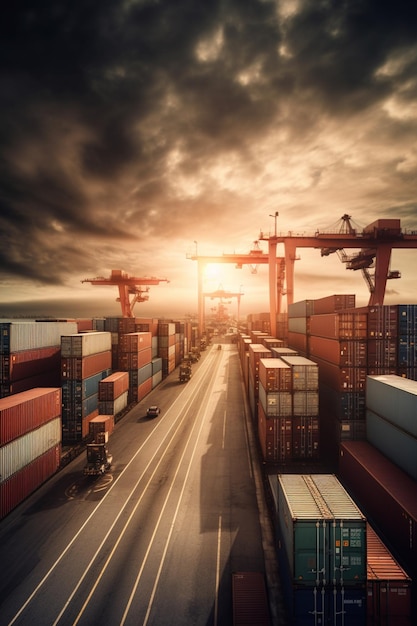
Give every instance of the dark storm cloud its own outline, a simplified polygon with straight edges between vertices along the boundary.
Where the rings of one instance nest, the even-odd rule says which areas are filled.
[[[167,240],[180,231],[192,240],[196,221],[200,227],[224,229],[228,215],[234,224],[246,196],[214,185],[206,170],[219,158],[237,154],[259,173],[263,164],[256,161],[251,146],[256,139],[285,126],[289,141],[299,141],[308,134],[314,134],[320,116],[344,120],[401,88],[402,102],[412,102],[416,94],[406,82],[416,74],[416,55],[400,56],[417,41],[417,4],[402,0],[276,2],[267,0],[154,0],[101,0],[12,2],[1,27],[0,76],[1,80],[0,113],[1,274],[55,283],[93,266],[100,251],[137,239],[139,248],[143,239],[156,234]],[[377,77],[376,72],[396,53],[403,59],[396,70]],[[409,123],[403,120],[384,130],[388,134],[407,133]],[[312,185],[317,185],[324,169],[312,168]],[[188,181],[196,183],[197,191],[187,192]]]

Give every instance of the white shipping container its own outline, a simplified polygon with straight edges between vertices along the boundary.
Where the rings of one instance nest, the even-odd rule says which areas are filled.
[[[39,428],[31,431],[0,448],[0,483],[4,481],[53,447],[59,445],[62,439],[62,421],[60,416],[48,422]]]
[[[413,478],[417,481],[417,438],[412,436],[380,416],[369,410],[366,410],[366,430],[367,440],[384,455]]]
[[[99,414],[108,415],[116,415],[126,408],[128,403],[128,390],[112,401],[99,401],[98,406]]]
[[[375,376],[367,376],[366,383],[366,407],[373,412],[383,417],[394,425],[396,425],[414,437],[417,437],[417,381],[411,380],[395,375],[377,375]]]
[[[259,385],[259,400],[265,413],[266,417],[288,417],[292,415],[293,408],[292,405],[292,396],[291,392],[268,392],[268,394],[261,383]]]
[[[319,380],[319,371],[317,363],[305,357],[297,355],[298,356],[282,356],[282,360],[292,368],[292,374],[293,390],[318,390]]]
[[[73,334],[71,335],[63,336],[61,340],[61,354],[63,358],[74,357],[83,357],[107,351],[111,351],[112,347],[112,337],[110,332],[93,332],[89,333]]]
[[[5,354],[27,350],[55,346],[60,346],[62,335],[77,333],[77,324],[74,322],[55,322],[51,321],[39,322],[34,321],[22,322],[1,322],[1,329],[4,336],[1,341],[1,352]]]
[[[152,388],[153,389],[162,382],[162,370],[161,370],[152,375]]]

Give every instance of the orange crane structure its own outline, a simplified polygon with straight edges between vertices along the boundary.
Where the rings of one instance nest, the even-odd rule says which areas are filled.
[[[195,250],[195,254],[187,254],[186,258],[192,260],[197,261],[198,265],[198,326],[201,333],[205,331],[204,308],[203,281],[204,270],[208,264],[227,263],[234,263],[237,269],[242,269],[243,265],[250,265],[252,273],[256,273],[258,265],[263,264],[269,264],[269,267],[274,266],[274,271],[275,281],[273,286],[270,279],[270,299],[275,303],[275,307],[280,310],[282,298],[284,291],[285,266],[284,259],[276,257],[276,247],[274,259],[269,254],[265,253],[260,249],[259,242],[255,240],[254,247],[246,254],[229,254],[200,256]]]
[[[109,278],[99,277],[89,279],[85,279],[80,282],[88,282],[94,285],[108,285],[117,286],[119,291],[119,297],[115,300],[121,303],[123,317],[134,317],[133,313],[133,309],[136,303],[146,301],[150,298],[148,294],[150,285],[157,285],[161,282],[169,282],[166,278],[146,277],[138,277],[130,276],[121,270],[112,270]]]
[[[221,311],[225,312],[225,307],[223,306],[224,300],[232,301],[229,299],[236,297],[237,299],[237,320],[239,323],[240,312],[240,308],[241,296],[245,294],[241,291],[235,293],[226,291],[220,286],[216,291],[209,293],[203,293],[203,298],[209,297],[213,300],[217,298],[220,300],[219,305],[219,317]]]
[[[279,213],[275,213],[275,231],[273,235],[266,235],[261,232],[259,239],[268,241],[271,335],[276,336],[276,322],[277,314],[280,310],[274,299],[274,289],[277,279],[276,249],[278,244],[284,244],[285,257],[286,291],[288,305],[293,303],[294,293],[294,263],[297,258],[296,253],[298,247],[321,249],[321,256],[326,256],[337,252],[340,258],[346,265],[346,269],[361,270],[368,285],[370,293],[369,306],[383,304],[387,280],[401,277],[400,271],[390,271],[391,249],[417,249],[417,232],[406,233],[402,231],[400,219],[380,219],[370,224],[360,232],[352,226],[351,217],[346,214],[341,217],[341,226],[338,231],[333,233],[316,231],[314,235],[301,235],[290,232],[286,234],[277,234],[276,221]],[[348,256],[344,249],[359,249],[359,251]],[[375,268],[371,275],[370,268]]]

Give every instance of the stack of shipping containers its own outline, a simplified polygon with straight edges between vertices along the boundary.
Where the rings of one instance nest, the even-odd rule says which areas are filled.
[[[315,626],[319,624],[330,624],[334,626],[366,626],[366,581],[367,577],[366,538],[367,523],[365,517],[334,475],[322,474],[305,475],[301,474],[282,474],[269,477],[271,488],[276,509],[276,529],[278,544],[278,556],[281,582],[292,626]]]
[[[89,420],[98,415],[98,390],[100,380],[110,375],[111,371],[112,353],[111,334],[107,332],[88,332],[70,335],[61,337],[61,369],[62,391],[62,439],[64,443],[70,443],[81,441],[89,435]]]
[[[271,351],[262,344],[260,343],[250,343],[249,346],[248,371],[248,395],[252,418],[256,424],[257,423],[258,411],[259,385],[259,365],[260,359],[271,357]]]
[[[60,364],[61,336],[70,333],[77,333],[77,324],[73,322],[62,322],[48,321],[42,322],[30,321],[0,322],[0,397],[6,397],[39,386],[60,387]]]
[[[319,434],[318,369],[317,364],[304,357],[298,356],[283,356],[282,359],[272,358],[261,359],[259,363],[258,433],[264,460],[272,462],[284,462],[301,459],[319,459]]]
[[[150,332],[135,332],[121,335],[119,341],[119,367],[120,371],[128,372],[129,376],[129,381],[128,404],[142,400],[152,389],[152,336]]]
[[[367,527],[367,626],[412,626],[412,580],[406,572],[397,561],[372,526],[368,522]]]
[[[417,482],[367,441],[345,441],[340,445],[339,474],[340,479],[358,503],[370,521],[377,527],[397,559],[415,581],[417,572]]]
[[[129,373],[126,371],[115,372],[109,376],[99,381],[98,402],[99,415],[113,417],[113,425],[117,421],[117,417],[128,405],[129,379]],[[91,426],[90,433],[91,435]]]
[[[60,465],[61,449],[61,388],[34,388],[0,400],[0,518],[2,518],[52,475],[56,472]]]
[[[412,380],[417,380],[417,304],[410,305],[398,305],[398,370],[396,373],[401,376],[404,376]]]
[[[175,323],[160,321],[158,327],[158,355],[162,360],[162,368],[163,378],[164,378],[174,371],[175,367],[176,349],[176,336],[175,332],[176,330]]]
[[[411,380],[395,375],[381,375],[379,376],[368,376],[367,380],[366,403],[366,420],[367,440],[393,462],[417,481],[417,381]]]

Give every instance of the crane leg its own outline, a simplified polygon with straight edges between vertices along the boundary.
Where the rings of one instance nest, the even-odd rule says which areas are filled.
[[[390,263],[392,244],[379,244],[376,249],[375,265],[374,284],[375,282],[374,291],[370,294],[369,306],[379,305],[383,304]]]

